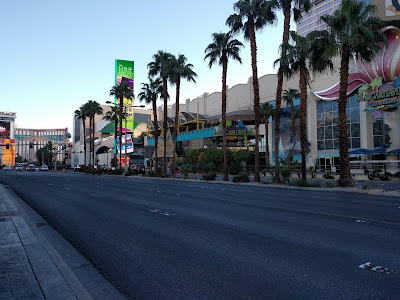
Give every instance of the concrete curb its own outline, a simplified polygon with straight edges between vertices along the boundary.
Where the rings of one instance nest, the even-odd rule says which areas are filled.
[[[292,186],[282,184],[262,183],[256,183],[252,182],[248,183],[240,183],[221,181],[210,181],[195,179],[171,178],[152,177],[138,176],[130,176],[114,175],[110,175],[113,176],[128,178],[138,178],[154,180],[161,180],[193,182],[201,183],[202,182],[213,184],[237,185],[240,186],[249,186],[263,188],[272,188],[283,189],[300,190],[326,192],[333,192],[354,193],[361,194],[382,196],[389,197],[400,197],[400,191],[393,191],[387,192],[383,189],[362,189],[355,187],[343,188],[339,187],[335,188],[304,187]]]
[[[85,258],[54,229],[31,207],[25,202],[11,189],[8,186],[0,184],[0,191],[4,189],[11,207],[16,210],[22,221],[26,224],[21,236],[21,241],[26,249],[26,253],[31,263],[34,273],[40,274],[36,277],[46,299],[77,299],[82,300],[107,299],[107,295],[112,299],[127,299],[124,295],[95,269],[89,261]],[[62,283],[58,277],[59,286],[57,286],[57,280],[45,271],[48,269],[62,279]],[[68,289],[72,290],[73,296],[68,294]],[[74,274],[75,270],[80,270],[81,273]],[[51,287],[47,282],[53,282]],[[67,296],[61,292],[66,291]],[[42,259],[47,255],[49,258]],[[89,286],[89,290],[85,287]]]
[[[3,189],[8,197],[9,201],[13,203],[14,207],[19,212],[21,217],[20,224],[16,223],[16,227],[22,243],[37,279],[46,299],[56,299],[56,297],[68,297],[68,299],[72,299],[73,295],[69,294],[67,286],[59,279],[56,279],[52,286],[49,285],[45,286],[47,281],[54,278],[49,277],[55,274],[55,269],[50,272],[46,276],[45,272],[53,268],[45,263],[49,261],[43,258],[43,254],[47,253],[53,263],[62,276],[65,282],[70,288],[77,299],[88,300],[94,300],[74,274],[59,255],[57,251],[53,247],[41,233],[21,206],[22,199],[18,199],[16,195],[12,195],[8,189],[9,187],[0,184],[0,189]],[[51,291],[59,284],[64,286],[58,290]],[[39,248],[40,244],[44,248],[45,252],[41,252]],[[29,225],[24,227],[23,223]],[[60,291],[61,289],[64,293],[64,294]]]

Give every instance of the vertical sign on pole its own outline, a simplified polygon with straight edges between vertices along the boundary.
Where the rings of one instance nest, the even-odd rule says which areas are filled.
[[[122,83],[127,83],[132,90],[132,94],[134,94],[134,61],[119,60],[115,60],[115,85],[118,85]],[[126,124],[125,128],[119,129],[123,132],[133,132],[134,128],[134,122],[133,103],[134,99],[133,98],[129,100],[124,98],[124,104],[126,108],[127,117]],[[127,153],[133,152],[133,146],[132,139],[127,138],[125,142],[125,138],[121,141],[116,138],[116,144],[113,149],[124,152],[126,147]],[[115,104],[117,104],[118,99],[115,98]]]

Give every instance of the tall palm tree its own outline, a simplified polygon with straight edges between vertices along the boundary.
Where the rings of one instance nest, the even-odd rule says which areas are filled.
[[[164,154],[163,165],[163,172],[165,176],[167,173],[167,136],[167,110],[168,92],[167,87],[168,83],[168,79],[170,78],[172,67],[171,60],[172,62],[172,56],[170,53],[159,50],[156,54],[153,55],[153,61],[148,64],[149,74],[151,77],[158,76],[162,79],[163,87],[164,111],[163,110],[164,115],[163,122]]]
[[[114,122],[114,136],[115,138],[118,134],[117,127],[118,127],[119,115],[119,110],[117,106],[111,106],[111,110],[106,112],[105,116],[102,118],[104,119],[111,122]],[[117,153],[118,152],[114,151],[114,166],[117,166]]]
[[[283,37],[282,40],[281,57],[286,54],[287,49],[286,49],[285,45],[287,45],[289,38],[291,15],[293,13],[294,20],[297,21],[301,18],[303,12],[307,13],[311,7],[311,0],[269,0],[268,3],[273,11],[283,11],[284,19]],[[280,117],[281,101],[282,93],[283,77],[283,73],[278,71],[278,78],[276,95],[275,126],[274,130],[275,140],[275,175],[274,182],[279,184],[280,180],[279,155],[279,143],[280,135],[279,131],[280,125]]]
[[[173,56],[172,63],[171,83],[176,84],[176,94],[175,115],[174,138],[173,156],[172,167],[172,176],[175,177],[176,165],[177,136],[179,127],[179,107],[180,85],[181,79],[185,79],[190,82],[191,81],[196,82],[195,77],[196,79],[197,75],[193,70],[193,64],[187,64],[187,58],[181,53],[177,58]]]
[[[158,129],[157,110],[157,106],[156,104],[158,96],[162,94],[163,90],[162,80],[159,77],[154,80],[149,76],[149,83],[142,83],[141,91],[138,95],[139,101],[145,101],[146,105],[152,103],[153,113],[154,134],[155,142],[155,176],[158,177],[158,155],[157,151],[158,147]]]
[[[266,102],[261,104],[260,109],[260,120],[264,119],[265,129],[266,149],[266,165],[268,168],[270,164],[269,161],[269,142],[268,144],[269,136],[269,131],[268,127],[269,123],[269,117],[274,115],[275,110],[273,105],[268,102]]]
[[[355,0],[342,0],[340,8],[331,15],[326,15],[320,18],[327,24],[327,31],[323,32],[326,37],[326,48],[325,55],[329,56],[340,55],[341,59],[340,70],[339,111],[339,120],[338,124],[339,130],[340,177],[338,182],[340,186],[353,186],[353,181],[350,172],[349,154],[348,147],[346,119],[346,104],[350,57],[352,54],[366,61],[371,61],[381,50],[380,43],[387,43],[386,37],[380,29],[383,27],[383,22],[378,18],[373,16],[376,11],[376,5],[366,5],[362,2]]]
[[[306,135],[306,123],[307,101],[307,86],[309,83],[309,67],[314,72],[321,72],[329,68],[333,69],[333,64],[330,58],[327,58],[322,55],[324,50],[320,39],[323,37],[319,31],[315,31],[311,32],[304,37],[299,35],[295,32],[291,30],[290,35],[290,41],[286,46],[288,52],[274,63],[276,64],[279,60],[281,66],[283,69],[283,74],[288,78],[297,73],[300,73],[299,83],[301,103],[300,104],[300,137],[301,147],[302,179],[306,181],[306,144],[307,140]]]
[[[227,93],[226,88],[227,70],[229,57],[241,63],[242,61],[240,55],[240,47],[243,47],[243,44],[239,41],[233,38],[231,32],[225,33],[220,33],[214,33],[212,36],[213,42],[206,47],[205,52],[206,54],[204,60],[208,59],[209,61],[208,66],[211,68],[213,64],[218,63],[222,68],[222,116],[223,138],[224,166],[224,181],[229,181],[228,174],[227,140],[226,137],[226,95]]]
[[[90,151],[92,155],[92,165],[93,167],[96,163],[94,159],[94,147],[95,127],[95,120],[94,122],[95,115],[99,115],[103,113],[103,109],[97,101],[93,100],[89,100],[86,104],[89,117],[89,121],[90,125],[89,124],[90,131]]]
[[[95,115],[97,114],[99,115],[103,113],[103,110],[99,103],[94,100],[90,100],[86,103],[87,107],[90,123],[90,145],[92,156],[92,165],[94,166],[96,165],[95,158],[94,144],[95,132]]]
[[[83,135],[84,153],[84,163],[83,165],[85,169],[86,165],[86,160],[87,162],[86,155],[86,121],[87,113],[86,109],[84,105],[83,105],[77,110],[75,110],[74,115],[75,118],[80,119],[81,119],[82,123],[83,131]]]
[[[110,96],[115,96],[119,101],[119,106],[118,104],[119,112],[119,125],[120,129],[119,133],[120,149],[119,153],[120,159],[120,169],[122,169],[122,150],[121,152],[122,146],[122,123],[124,111],[124,98],[128,100],[132,99],[133,97],[133,93],[128,83],[124,82],[119,83],[121,84],[112,87],[110,91]]]
[[[236,33],[240,31],[243,31],[245,39],[250,41],[252,65],[252,74],[254,97],[255,127],[255,167],[254,182],[260,182],[259,168],[260,170],[259,161],[259,130],[260,108],[260,104],[259,85],[257,67],[257,48],[255,30],[261,30],[267,23],[271,24],[275,21],[275,16],[267,2],[263,0],[240,0],[234,4],[234,9],[236,13],[228,17],[226,24],[231,27],[232,31]]]
[[[283,100],[290,105],[291,109],[292,129],[292,147],[288,155],[288,167],[290,171],[290,164],[291,160],[293,153],[292,155],[295,145],[296,135],[295,114],[294,106],[293,103],[293,99],[296,98],[300,98],[300,94],[298,90],[296,89],[289,88],[283,92],[283,95],[282,100]]]

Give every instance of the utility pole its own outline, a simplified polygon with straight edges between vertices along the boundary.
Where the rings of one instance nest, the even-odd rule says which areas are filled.
[[[127,162],[127,120],[126,109],[126,105],[124,108],[125,112],[124,110],[125,120],[125,175],[127,172],[128,167]],[[121,148],[122,146],[122,140],[121,142]]]

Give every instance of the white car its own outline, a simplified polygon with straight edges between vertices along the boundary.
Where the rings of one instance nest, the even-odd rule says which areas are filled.
[[[16,171],[23,171],[24,169],[22,165],[16,165],[15,168]]]
[[[49,171],[48,166],[47,165],[43,165],[40,167],[40,171]]]
[[[4,166],[3,170],[6,171],[11,171],[13,169],[12,166],[7,165],[5,166]]]

